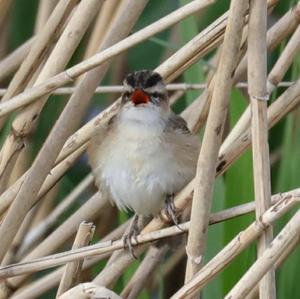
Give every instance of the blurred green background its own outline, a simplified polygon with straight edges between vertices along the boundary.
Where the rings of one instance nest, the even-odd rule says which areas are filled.
[[[122,59],[123,66],[122,75],[129,71],[141,69],[153,69],[158,65],[169,55],[190,39],[229,8],[229,0],[219,1],[203,13],[189,18],[180,24],[175,29],[164,32],[130,50]],[[297,109],[272,129],[270,133],[270,141],[271,156],[276,154],[272,168],[272,193],[283,192],[298,187],[300,183],[300,126],[299,109]],[[226,173],[223,177],[216,179],[213,210],[216,211],[253,200],[253,177],[251,152],[248,150]],[[37,9],[39,4],[39,0],[13,0],[9,21],[9,35],[7,51],[11,51],[27,40],[33,33]],[[255,258],[255,246],[253,245],[241,255],[220,275],[204,290],[203,298],[222,298],[230,289],[253,262]],[[277,286],[278,298],[300,298],[300,287],[298,281],[300,274],[300,252],[297,248],[277,272]],[[254,215],[247,215],[211,227],[209,233],[209,239],[206,258],[210,259],[230,240],[240,231],[253,221]],[[35,156],[65,104],[66,100],[62,95],[56,99],[49,100],[41,116],[37,129],[31,138],[32,142],[32,160]],[[190,0],[150,0],[135,29],[135,31],[158,19]],[[90,171],[84,157],[79,161],[68,171],[59,184],[58,201],[71,191],[84,177]],[[179,82],[199,83],[204,82],[211,55],[209,55],[195,64],[178,79]],[[247,106],[248,100],[243,92],[235,88],[231,96],[229,120],[231,128]],[[96,95],[85,121],[106,107],[115,97],[107,95]],[[281,0],[270,16],[269,20],[271,24],[284,14],[289,8],[297,2],[293,0]],[[200,91],[189,91],[178,102],[173,109],[178,113],[196,98]],[[293,81],[299,77],[300,63],[299,53],[291,68],[285,77],[284,81]],[[120,75],[114,73],[117,68],[114,64],[102,84],[121,84]],[[269,70],[272,66],[286,43],[285,41],[267,57]],[[121,289],[139,263],[135,263],[127,272],[119,282],[117,289]],[[73,64],[80,60],[85,46],[85,39],[76,53],[70,63]],[[155,298],[164,298],[164,284],[160,283],[157,288]],[[276,233],[294,212],[292,211],[276,224]],[[140,298],[151,298],[149,292],[144,291]],[[272,98],[276,98],[282,91],[278,88]],[[5,129],[1,134],[1,141],[6,133]],[[7,86],[7,82],[1,82],[1,87]],[[118,218],[122,221],[127,217],[123,215]],[[184,271],[184,262],[182,264],[181,271]]]

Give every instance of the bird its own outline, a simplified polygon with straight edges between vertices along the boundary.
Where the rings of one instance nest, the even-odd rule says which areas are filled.
[[[132,210],[135,214],[126,242],[138,234],[137,220],[143,216],[147,217],[156,215],[164,207],[177,225],[177,221],[174,212],[174,205],[173,201],[174,195],[178,192],[195,176],[200,144],[199,137],[191,133],[185,120],[170,109],[167,89],[162,77],[158,72],[147,70],[140,70],[128,74],[123,81],[123,89],[119,111],[106,123],[98,126],[90,140],[88,147],[88,157],[96,185],[103,196],[113,203],[121,210]],[[129,242],[127,247],[131,247]]]

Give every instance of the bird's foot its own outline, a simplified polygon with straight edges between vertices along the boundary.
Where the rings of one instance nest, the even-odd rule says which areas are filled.
[[[128,230],[127,230],[123,236],[123,240],[124,248],[128,248],[129,251],[131,255],[134,259],[138,260],[138,258],[135,253],[134,250],[132,242],[132,238],[137,244],[137,235],[138,235],[140,231],[138,225],[138,216],[139,215],[135,214],[130,225]]]
[[[184,230],[179,226],[177,214],[176,208],[174,202],[174,194],[171,194],[166,196],[165,204],[165,208],[164,208],[166,213],[172,220],[176,227],[182,231]]]

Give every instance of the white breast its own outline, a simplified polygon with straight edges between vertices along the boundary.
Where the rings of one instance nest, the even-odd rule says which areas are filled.
[[[98,150],[98,164],[94,172],[96,180],[116,204],[120,208],[124,209],[128,208],[132,209],[138,214],[155,214],[163,207],[164,201],[167,194],[174,193],[180,190],[193,175],[193,170],[183,167],[177,160],[171,145],[165,140],[164,127],[164,122],[159,118],[155,121],[156,113],[152,113],[145,109],[144,113],[138,113],[137,118],[143,116],[143,123],[136,119],[134,115],[124,113],[120,119],[114,132],[106,137]],[[145,119],[149,119],[150,126]],[[152,115],[147,115],[147,111]]]

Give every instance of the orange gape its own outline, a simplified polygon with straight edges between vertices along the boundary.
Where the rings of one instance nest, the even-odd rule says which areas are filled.
[[[135,90],[131,96],[131,100],[135,105],[148,103],[149,100],[149,96],[144,92],[140,89],[136,89],[138,90]]]

